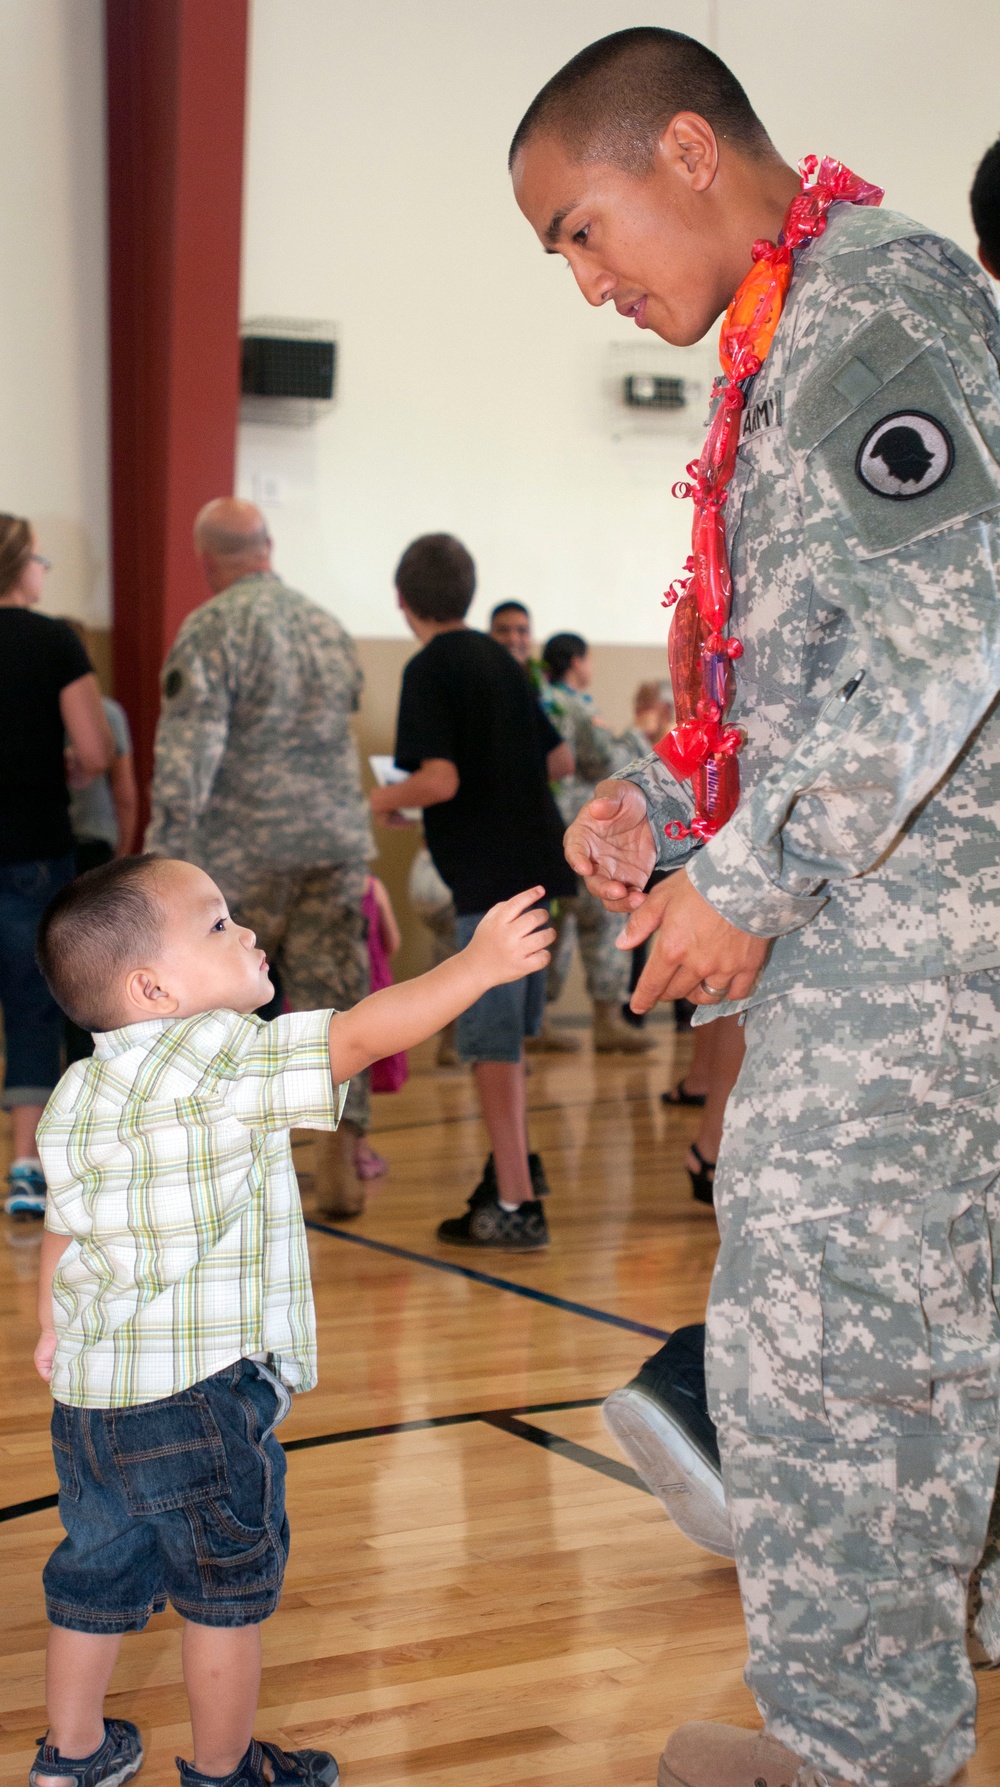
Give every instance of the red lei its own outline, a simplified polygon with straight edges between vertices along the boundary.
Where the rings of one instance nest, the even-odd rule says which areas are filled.
[[[837,160],[808,156],[799,164],[803,187],[786,211],[780,246],[763,239],[753,243],[753,265],[727,309],[720,334],[721,391],[701,459],[687,465],[688,481],[674,486],[674,495],[694,498],[692,553],[685,566],[686,577],[670,587],[665,604],[677,604],[669,636],[669,659],[677,722],[655,751],[679,781],[691,780],[695,811],[689,828],[675,821],[666,827],[668,836],[710,839],[729,820],[739,801],[738,754],[745,739],[740,729],[725,722],[735,688],[733,663],[744,651],[738,639],[726,633],[731,607],[732,587],[725,540],[724,504],[736,462],[745,397],[742,385],[759,371],[772,342],[792,279],[794,249],[825,231],[827,211],[835,201],[878,206],[883,190],[862,181]]]

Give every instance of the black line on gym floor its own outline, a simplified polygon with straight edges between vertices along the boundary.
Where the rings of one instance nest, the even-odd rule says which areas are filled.
[[[656,1327],[602,1310],[450,1261],[427,1255],[394,1244],[352,1232],[309,1218],[305,1220],[307,1228],[359,1246],[454,1275],[574,1314],[628,1331],[663,1341],[669,1339],[669,1333]]]
[[[646,1493],[651,1493],[638,1475],[628,1467],[587,1447],[549,1432],[520,1418],[528,1414],[553,1413],[600,1406],[604,1398],[594,1397],[520,1406],[512,1409],[484,1410],[377,1425],[294,1439],[282,1444],[286,1453],[361,1440],[447,1427],[483,1423],[540,1446],[571,1461]],[[58,1495],[51,1494],[0,1508],[0,1523],[58,1507]]]
[[[569,1439],[554,1434],[505,1411],[482,1414],[480,1418],[485,1424],[537,1445],[559,1456],[648,1494],[653,1493],[634,1470],[628,1466]]]

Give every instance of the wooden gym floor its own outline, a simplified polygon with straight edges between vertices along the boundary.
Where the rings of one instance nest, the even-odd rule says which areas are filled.
[[[691,1545],[633,1480],[601,1423],[598,1400],[629,1377],[672,1327],[702,1318],[715,1247],[714,1217],[691,1202],[682,1157],[698,1113],[663,1111],[657,1094],[682,1069],[688,1045],[657,1025],[657,1052],[637,1062],[591,1055],[535,1058],[531,1080],[532,1134],[552,1180],[550,1252],[522,1258],[438,1247],[435,1222],[462,1209],[486,1150],[467,1074],[431,1070],[429,1050],[416,1051],[412,1080],[399,1096],[376,1099],[376,1130],[392,1169],[360,1221],[310,1235],[320,1339],[320,1388],[297,1401],[285,1426],[292,1550],[282,1605],[267,1627],[259,1735],[335,1751],[348,1787],[401,1782],[569,1787],[651,1782],[668,1731],[690,1717],[759,1724],[741,1675],[745,1645],[734,1569]],[[24,1783],[35,1740],[44,1729],[42,1564],[60,1535],[47,1435],[48,1393],[32,1371],[37,1232],[0,1220],[0,1362],[5,1390],[0,1416],[0,1653],[0,1785]],[[108,1710],[139,1721],[147,1742],[146,1782],[176,1782],[174,1754],[191,1754],[179,1665],[179,1620],[169,1611],[126,1639]],[[981,1675],[980,1751],[969,1776],[978,1787],[1000,1776],[1000,1680]]]

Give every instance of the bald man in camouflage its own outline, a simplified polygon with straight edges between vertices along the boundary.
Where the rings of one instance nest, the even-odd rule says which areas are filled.
[[[185,619],[164,665],[147,850],[199,863],[221,887],[234,918],[251,928],[278,972],[291,1009],[349,1008],[369,992],[369,967],[361,907],[369,861],[375,852],[349,718],[358,709],[363,680],[352,640],[332,614],[287,587],[271,567],[272,545],[264,518],[253,505],[230,498],[211,502],[198,514],[193,538],[212,597]],[[353,1079],[338,1132],[315,1132],[313,1158],[318,1207],[324,1215],[358,1215],[365,1191],[354,1170],[354,1142],[369,1126],[368,1074]]]

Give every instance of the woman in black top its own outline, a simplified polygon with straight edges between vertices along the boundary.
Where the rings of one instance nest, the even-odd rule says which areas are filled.
[[[46,903],[74,872],[64,759],[67,738],[85,775],[100,775],[110,766],[115,748],[87,651],[66,623],[31,612],[41,595],[48,562],[38,551],[29,522],[0,514],[0,996],[6,1040],[6,1072],[0,1105],[11,1112],[13,1155],[6,1211],[17,1216],[43,1215],[45,1187],[35,1142],[35,1127],[59,1076],[62,1018],[38,970],[34,952],[36,928]]]

